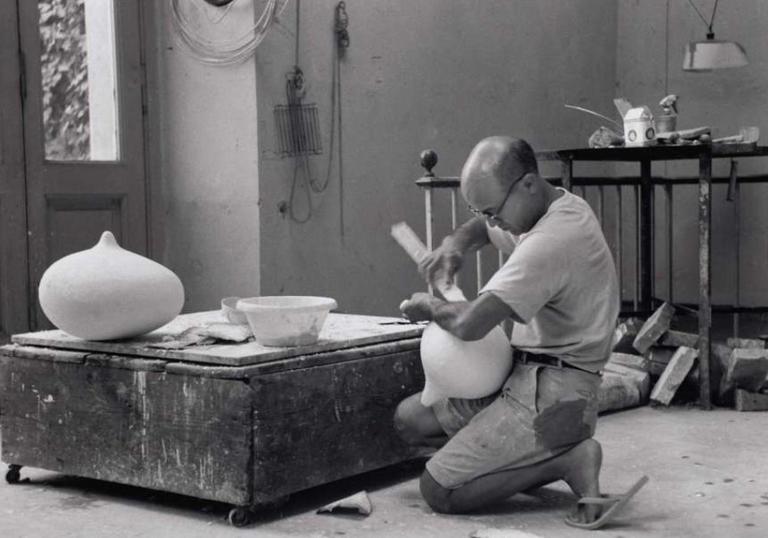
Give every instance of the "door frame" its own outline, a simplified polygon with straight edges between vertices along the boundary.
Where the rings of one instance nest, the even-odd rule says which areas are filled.
[[[26,200],[26,184],[23,123],[22,116],[22,80],[18,28],[17,2],[0,2],[0,104],[0,217],[0,315],[0,342],[6,340],[8,335],[26,331],[30,328],[27,262],[28,258]]]

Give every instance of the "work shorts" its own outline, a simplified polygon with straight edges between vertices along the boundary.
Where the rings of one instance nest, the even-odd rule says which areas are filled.
[[[570,368],[558,368],[518,363],[498,393],[482,399],[448,399],[437,402],[433,407],[436,417],[450,439],[426,464],[426,469],[441,486],[452,490],[478,477],[500,471],[529,466],[562,454],[580,442],[593,436],[596,427],[598,405],[597,394],[601,379],[598,375]]]

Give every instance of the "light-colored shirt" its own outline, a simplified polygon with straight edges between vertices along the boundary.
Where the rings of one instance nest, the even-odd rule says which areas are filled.
[[[546,213],[529,232],[517,236],[496,227],[488,226],[489,238],[496,248],[511,255],[479,293],[492,293],[509,305],[525,323],[515,323],[510,343],[521,350],[558,356],[567,362],[592,371],[600,371],[610,355],[613,335],[619,311],[619,290],[614,261],[599,224],[590,206],[580,197],[561,189],[563,195],[551,203]]]

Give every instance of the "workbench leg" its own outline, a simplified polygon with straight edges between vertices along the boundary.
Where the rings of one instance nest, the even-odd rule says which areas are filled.
[[[698,222],[699,236],[699,306],[698,310],[699,332],[699,378],[700,404],[703,409],[711,409],[710,362],[711,310],[711,284],[710,280],[711,270],[711,180],[712,163],[710,150],[706,149],[699,156],[699,218]]]
[[[22,467],[21,465],[9,464],[7,472],[5,478],[8,484],[17,484],[20,480],[20,471]]]

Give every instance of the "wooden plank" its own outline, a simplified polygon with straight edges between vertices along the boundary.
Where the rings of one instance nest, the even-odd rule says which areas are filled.
[[[649,317],[643,325],[633,343],[634,348],[642,354],[646,353],[649,348],[669,329],[675,310],[673,306],[665,302]]]
[[[401,318],[330,313],[321,333],[319,341],[313,345],[290,347],[266,347],[254,342],[239,344],[223,344],[172,350],[153,348],[147,345],[173,338],[188,328],[213,323],[221,323],[223,319],[218,310],[179,316],[169,324],[148,334],[128,340],[99,342],[82,340],[58,330],[14,335],[11,340],[17,344],[125,355],[129,355],[167,360],[176,360],[219,365],[241,366],[261,363],[317,353],[421,336],[424,324],[401,324],[405,321]]]
[[[403,398],[422,389],[423,377],[418,350],[256,377],[250,380],[255,396],[254,407],[254,501],[260,502],[340,478],[386,466],[415,456],[418,452],[401,441],[394,431],[393,417],[396,406]]]
[[[88,354],[84,352],[77,352],[56,350],[31,346],[21,346],[12,344],[0,348],[0,353],[9,356],[21,358],[60,362],[83,363]]]
[[[669,405],[677,390],[683,382],[690,371],[698,355],[698,351],[692,348],[684,347],[680,347],[675,353],[668,365],[654,387],[650,397],[651,400],[664,405]]]
[[[768,411],[768,394],[750,392],[743,389],[736,389],[735,394],[735,407],[737,411]]]
[[[182,377],[161,372],[139,371],[109,367],[109,361],[102,367],[0,356],[0,398],[3,458],[6,462],[42,468],[64,473],[167,491],[235,504],[249,503],[251,494],[250,467],[253,429],[251,403],[252,389],[243,381]]]

